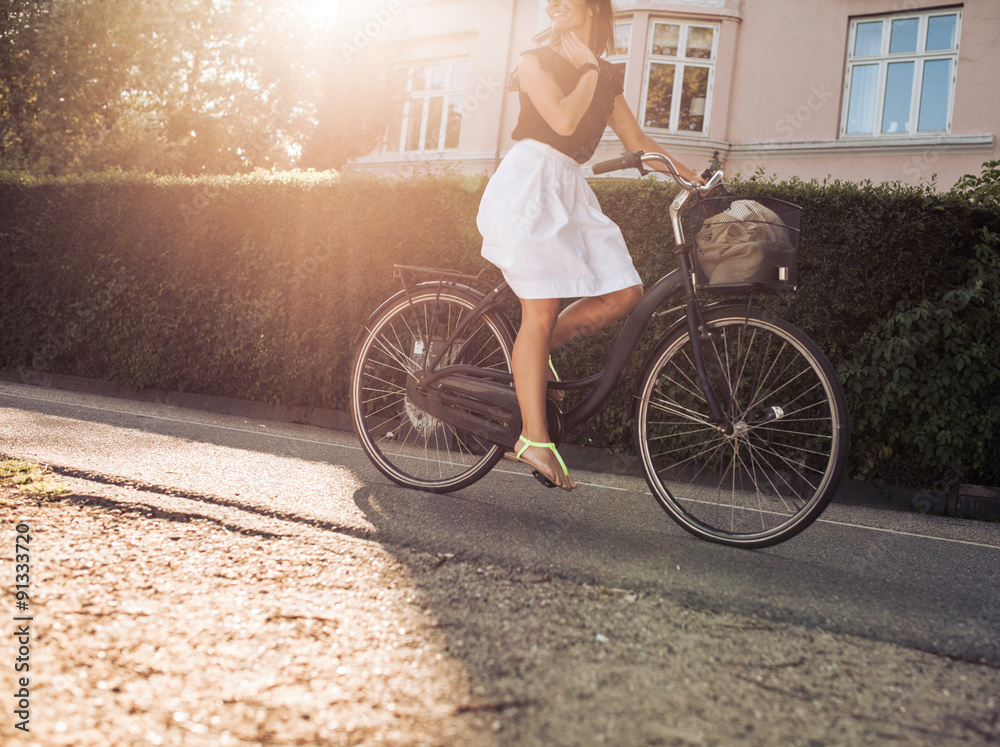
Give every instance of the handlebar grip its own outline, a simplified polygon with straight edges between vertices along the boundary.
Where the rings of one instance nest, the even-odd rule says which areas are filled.
[[[592,168],[592,172],[596,175],[618,170],[632,168],[638,168],[641,164],[641,159],[642,151],[633,153],[629,152],[625,153],[617,158],[612,159],[595,164]]]

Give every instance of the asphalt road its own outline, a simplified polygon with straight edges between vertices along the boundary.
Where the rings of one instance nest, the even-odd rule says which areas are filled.
[[[959,520],[836,503],[802,535],[775,547],[750,552],[699,541],[675,526],[654,502],[641,478],[574,471],[580,489],[569,494],[543,488],[519,466],[504,462],[478,484],[453,494],[433,495],[397,488],[371,466],[352,434],[9,383],[0,383],[0,454],[39,461],[67,473],[96,480],[151,488],[197,515],[218,506],[340,532],[378,542],[621,588],[651,591],[701,609],[731,612],[764,621],[784,622],[893,643],[938,654],[1000,666],[1000,524]]]

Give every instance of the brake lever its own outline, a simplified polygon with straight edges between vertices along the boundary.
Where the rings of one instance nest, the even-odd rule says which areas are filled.
[[[709,196],[714,192],[721,187],[726,188],[722,181],[724,177],[722,170],[713,171],[706,169],[701,176],[707,179],[706,184],[698,187],[697,190],[700,196],[704,198]]]
[[[642,157],[645,153],[645,152],[641,150],[635,152],[636,162],[636,168],[640,176],[645,176],[649,174],[652,170],[645,167]]]

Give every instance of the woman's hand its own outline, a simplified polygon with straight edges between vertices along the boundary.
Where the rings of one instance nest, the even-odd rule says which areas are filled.
[[[670,157],[676,168],[678,173],[682,178],[699,185],[703,185],[707,182],[701,175],[696,173],[688,167],[681,163],[676,159],[666,154]]]
[[[521,91],[526,93],[546,123],[560,136],[572,136],[592,102],[598,82],[598,76],[582,74],[573,91],[566,94],[550,72],[542,68],[537,54],[523,54],[519,60],[518,73]],[[578,68],[588,63],[596,64],[597,58],[587,45],[583,44],[574,32],[564,34],[558,48],[553,47],[553,52],[564,57],[570,64]]]
[[[706,180],[675,158],[666,153],[662,146],[643,132],[623,95],[619,94],[616,98],[613,110],[609,119],[609,124],[627,150],[661,153],[668,156],[674,164],[680,176],[696,184],[704,184]],[[650,167],[658,171],[667,172],[667,167],[659,163],[653,162]]]
[[[568,34],[564,34],[561,41],[563,56],[578,69],[587,64],[597,64],[597,58],[591,49],[579,39],[575,32],[569,32]]]

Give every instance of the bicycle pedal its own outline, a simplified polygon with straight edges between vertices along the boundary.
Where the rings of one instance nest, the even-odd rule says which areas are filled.
[[[533,470],[531,475],[547,488],[554,488],[558,486],[554,483],[537,470]]]

